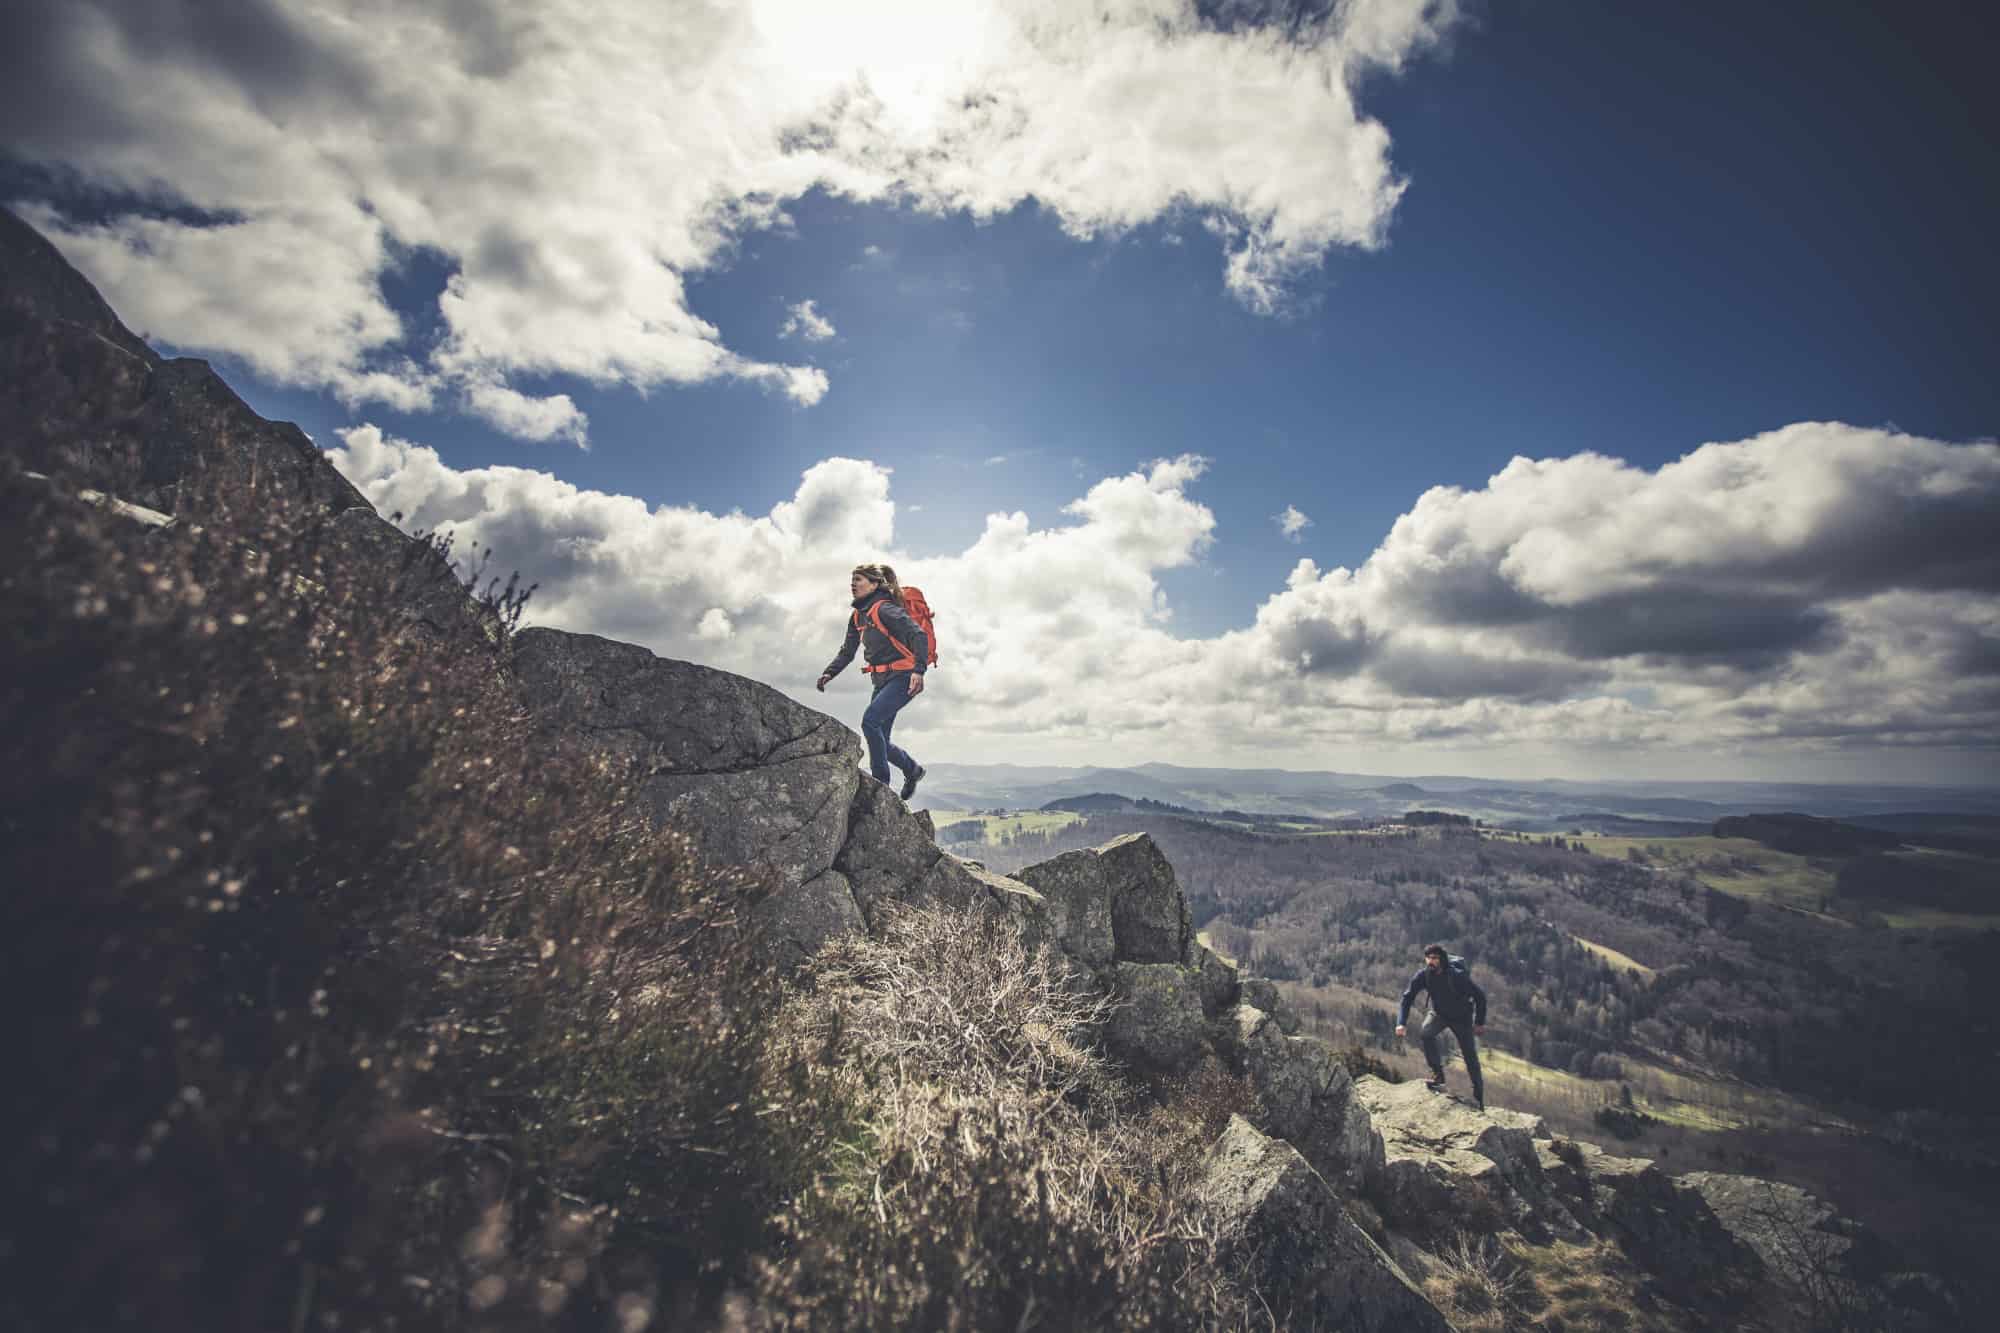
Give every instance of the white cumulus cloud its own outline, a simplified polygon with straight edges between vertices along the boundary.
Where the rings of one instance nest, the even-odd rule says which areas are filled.
[[[1284,538],[1296,542],[1302,540],[1302,534],[1305,528],[1311,526],[1312,520],[1295,506],[1288,504],[1282,512],[1272,517]]]
[[[789,308],[788,317],[780,329],[780,337],[799,337],[809,341],[822,341],[836,337],[836,330],[832,323],[816,310],[814,301],[809,299],[795,304]]]
[[[1194,455],[1165,459],[1090,484],[1053,525],[997,511],[961,551],[918,555],[897,548],[890,473],[864,460],[828,459],[805,471],[794,495],[762,516],[714,513],[580,490],[543,472],[512,468],[449,469],[432,450],[363,427],[345,432],[332,460],[384,511],[401,510],[412,527],[448,527],[538,584],[530,619],[624,639],[761,678],[803,698],[842,635],[847,570],[860,560],[887,559],[938,608],[942,663],[927,705],[905,717],[911,736],[955,759],[1106,763],[1201,755],[1336,764],[1354,753],[1515,746],[1578,754],[1621,750],[1791,753],[2000,748],[2000,444],[1955,444],[1831,423],[1802,423],[1744,441],[1708,444],[1654,471],[1600,455],[1516,461],[1476,490],[1442,487],[1422,495],[1357,570],[1299,561],[1243,627],[1205,638],[1177,635],[1161,575],[1199,563],[1215,537],[1216,516],[1193,494],[1210,464]]]
[[[1365,69],[1394,70],[1438,40],[1457,14],[1452,0],[1351,0],[1311,23],[1237,4],[1205,17],[1191,0],[887,0],[862,6],[788,0],[717,4],[560,0],[511,7],[440,0],[25,0],[0,59],[0,149],[160,204],[99,220],[38,219],[123,314],[160,341],[240,356],[274,379],[413,410],[450,388],[501,428],[536,438],[581,438],[586,423],[552,397],[522,398],[515,377],[561,375],[640,388],[738,377],[810,406],[828,391],[824,371],[749,358],[689,304],[687,276],[729,264],[746,234],[790,223],[786,206],[809,191],[986,219],[1034,201],[1076,237],[1118,231],[1180,210],[1208,220],[1229,242],[1224,281],[1253,309],[1277,309],[1289,284],[1339,246],[1378,246],[1405,185],[1390,163],[1388,130],[1358,109],[1352,88]],[[446,260],[452,274],[437,303],[440,338],[408,339],[382,287],[405,253],[420,249]]]

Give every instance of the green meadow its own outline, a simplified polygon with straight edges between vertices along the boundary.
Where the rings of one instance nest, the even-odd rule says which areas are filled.
[[[1081,819],[1081,814],[1065,811],[1026,811],[999,815],[932,809],[930,813],[936,828],[941,830],[950,824],[976,819],[984,825],[984,843],[995,846],[1007,837],[1023,833],[1040,834],[1062,828]]]

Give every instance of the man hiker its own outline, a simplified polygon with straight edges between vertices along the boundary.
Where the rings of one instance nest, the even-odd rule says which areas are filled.
[[[907,801],[925,775],[925,768],[889,739],[897,711],[923,691],[930,644],[926,633],[905,608],[903,592],[891,567],[881,564],[857,565],[850,576],[851,611],[844,645],[816,681],[821,692],[851,662],[859,646],[863,651],[864,671],[874,677],[872,698],[862,717],[861,731],[868,747],[871,775],[886,786],[890,781],[890,763],[905,775],[899,794]]]
[[[1463,960],[1450,956],[1442,944],[1433,943],[1424,949],[1424,965],[1412,978],[1402,998],[1396,1035],[1404,1038],[1411,1007],[1420,989],[1428,993],[1431,1010],[1420,1031],[1421,1044],[1432,1075],[1426,1085],[1439,1092],[1446,1086],[1439,1036],[1447,1027],[1455,1036],[1470,1077],[1475,1107],[1484,1111],[1483,1079],[1475,1036],[1484,1032],[1487,1004],[1485,992],[1473,981]]]

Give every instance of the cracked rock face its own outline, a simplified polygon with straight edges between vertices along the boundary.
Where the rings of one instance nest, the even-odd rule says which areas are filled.
[[[1053,931],[1065,950],[1084,965],[1097,970],[1113,962],[1178,964],[1195,962],[1193,932],[1185,898],[1170,863],[1149,835],[1138,833],[1122,836],[1100,847],[1069,852],[1019,871],[1016,876],[1049,900]]]
[[[1112,924],[1111,897],[1099,855],[1095,849],[1082,849],[1065,853],[1016,872],[1015,878],[1037,890],[1047,902],[1051,930],[1063,950],[1086,968],[1097,969],[1110,965],[1116,955]]]
[[[1212,1017],[1220,1016],[1232,1007],[1239,999],[1240,985],[1237,968],[1205,945],[1197,944],[1193,946],[1192,965],[1198,975],[1204,1013]]]
[[[1234,1116],[1204,1161],[1199,1193],[1216,1218],[1224,1252],[1233,1262],[1246,1264],[1280,1327],[1315,1327],[1363,1330],[1367,1333],[1448,1333],[1451,1326],[1390,1257],[1349,1216],[1332,1189],[1292,1145],[1264,1135],[1240,1116]]]
[[[1235,1041],[1231,1059],[1248,1077],[1264,1109],[1268,1129],[1296,1144],[1315,1168],[1344,1193],[1358,1193],[1379,1174],[1384,1164],[1384,1146],[1366,1108],[1356,1099],[1354,1080],[1329,1047],[1317,1038],[1287,1036],[1278,1020],[1247,1003],[1240,1003],[1234,1014]]]
[[[847,836],[834,864],[851,880],[856,901],[872,923],[876,905],[886,899],[901,899],[926,878],[943,854],[935,843],[927,822],[908,810],[904,803],[884,785],[859,776],[847,820]]]
[[[775,898],[773,929],[797,948],[817,947],[835,921],[858,922],[860,916],[847,875],[826,876],[847,837],[849,811],[860,779],[858,738],[839,724],[765,685],[721,671],[658,657],[641,647],[552,629],[527,629],[515,638],[514,667],[525,700],[548,725],[638,760],[646,771],[642,789],[657,818],[670,820],[695,838],[704,855],[718,864],[743,865],[768,876]]]

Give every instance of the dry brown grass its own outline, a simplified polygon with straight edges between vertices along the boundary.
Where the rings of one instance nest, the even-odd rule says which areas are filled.
[[[894,912],[879,939],[849,938],[824,952],[784,1022],[790,1049],[821,1052],[827,1145],[818,1173],[787,1217],[791,1251],[768,1266],[746,1323],[767,1328],[1126,1328],[1231,1326],[1244,1316],[1239,1300],[1215,1265],[1213,1227],[1163,1160],[1162,1143],[1194,1143],[1229,1093],[1197,1079],[1185,1104],[1135,1118],[1132,1094],[1090,1044],[1107,1002],[1074,987],[1048,951],[1024,948],[1016,928],[1000,920],[970,921],[946,908]]]

